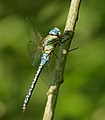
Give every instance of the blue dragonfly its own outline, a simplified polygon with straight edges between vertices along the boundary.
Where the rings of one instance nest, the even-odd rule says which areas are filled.
[[[61,35],[61,31],[56,27],[50,30],[47,36],[43,39],[42,38],[40,34],[35,28],[32,22],[28,17],[26,20],[26,26],[30,27],[28,28],[29,38],[30,39],[28,45],[28,51],[33,65],[35,64],[39,64],[39,68],[38,66],[37,71],[33,80],[27,94],[26,95],[25,99],[23,103],[23,112],[25,112],[26,108],[31,96],[36,84],[42,70],[44,66],[50,59],[52,52],[53,54],[57,44],[61,43],[61,38],[60,40]],[[39,61],[40,59],[40,63]]]

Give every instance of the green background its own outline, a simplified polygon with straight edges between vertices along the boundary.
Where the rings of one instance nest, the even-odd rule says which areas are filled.
[[[60,28],[62,32],[63,31],[66,21],[69,8],[70,0],[54,0],[50,1],[46,0],[41,0],[37,1],[33,0],[0,0],[0,120],[41,120],[43,115],[45,105],[47,96],[46,95],[48,88],[40,78],[38,82],[28,106],[27,112],[25,116],[21,116],[21,112],[23,100],[30,85],[35,73],[34,67],[32,67],[27,51],[28,36],[26,31],[25,20],[29,15],[36,26],[44,38],[50,29],[56,26]],[[75,35],[73,39],[71,48],[79,46],[79,49],[70,53],[67,60],[64,79],[64,82],[61,87],[56,107],[54,120],[105,120],[105,6],[105,0],[82,0],[80,9],[79,18],[76,26]]]

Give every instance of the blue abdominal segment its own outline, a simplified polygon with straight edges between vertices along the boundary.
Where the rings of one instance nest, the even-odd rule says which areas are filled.
[[[44,65],[49,59],[49,58],[47,53],[43,53],[41,59],[41,63],[40,64]]]

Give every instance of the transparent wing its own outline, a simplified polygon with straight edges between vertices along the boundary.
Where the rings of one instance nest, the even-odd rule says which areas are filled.
[[[56,63],[56,58],[57,60],[56,56],[52,55],[54,54],[52,52],[50,59],[45,65],[43,69],[41,74],[41,78],[47,86],[50,86],[52,84],[53,80],[53,76],[54,70]]]
[[[42,45],[41,47],[42,43],[42,38],[39,32],[36,30],[34,25],[30,19],[30,18],[27,17],[26,20],[26,26],[29,37],[29,41],[27,47],[28,51],[32,64],[33,65],[38,64],[39,60],[40,60],[42,51]]]

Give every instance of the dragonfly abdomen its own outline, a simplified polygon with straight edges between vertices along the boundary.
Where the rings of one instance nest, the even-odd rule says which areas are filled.
[[[34,80],[33,80],[28,92],[25,98],[23,105],[23,112],[25,112],[26,108],[27,105],[29,101],[31,96],[36,84],[38,79],[43,67],[49,59],[49,58],[48,54],[44,53],[43,53],[41,58],[41,62],[35,75]]]

